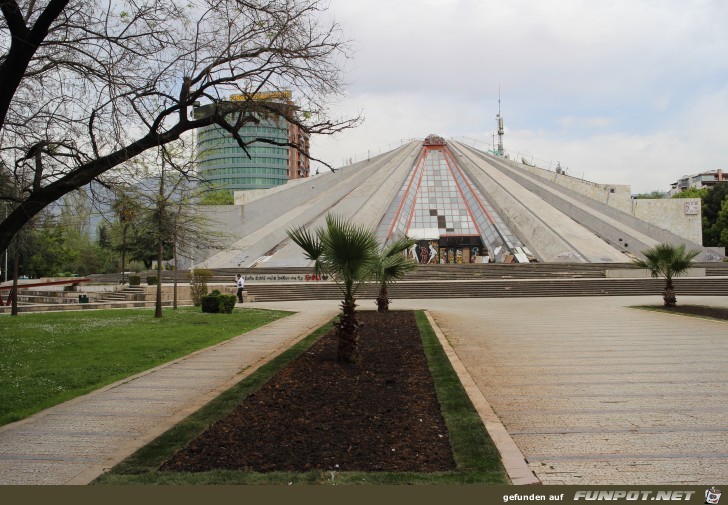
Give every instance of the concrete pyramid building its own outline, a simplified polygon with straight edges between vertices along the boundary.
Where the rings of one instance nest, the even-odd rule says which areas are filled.
[[[320,227],[329,212],[344,216],[376,231],[382,242],[403,234],[420,241],[410,254],[422,263],[549,262],[626,263],[643,250],[662,242],[686,245],[701,250],[700,261],[719,260],[720,254],[702,247],[700,205],[697,199],[633,200],[628,186],[597,184],[486,153],[456,142],[431,135],[423,141],[414,141],[379,156],[320,175],[295,181],[273,189],[236,193],[236,205],[209,207],[204,209],[232,239],[228,248],[197,259],[197,265],[209,268],[296,267],[309,265],[301,250],[287,238],[286,230],[299,226]]]

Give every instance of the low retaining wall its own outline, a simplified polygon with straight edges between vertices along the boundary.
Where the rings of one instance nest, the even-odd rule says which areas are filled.
[[[609,269],[605,271],[606,278],[647,278],[651,277],[650,272],[644,269]],[[679,277],[706,277],[706,268],[691,268],[684,274]]]

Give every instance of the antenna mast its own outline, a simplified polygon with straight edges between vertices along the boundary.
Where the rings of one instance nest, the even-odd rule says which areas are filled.
[[[504,156],[503,140],[504,130],[504,121],[501,115],[501,105],[500,88],[499,84],[499,101],[498,99],[499,106],[498,113],[496,116],[498,127],[498,145],[497,152],[500,157]]]

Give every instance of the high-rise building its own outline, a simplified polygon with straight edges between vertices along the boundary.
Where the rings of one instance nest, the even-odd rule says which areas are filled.
[[[238,132],[245,141],[251,141],[255,139],[267,139],[274,143],[258,141],[251,143],[247,148],[247,153],[238,144],[231,134],[216,124],[197,129],[197,166],[199,175],[213,185],[232,191],[270,188],[284,184],[289,180],[310,176],[310,163],[307,155],[309,151],[309,135],[286,118],[296,111],[296,106],[291,100],[291,92],[285,92],[259,93],[247,98],[241,95],[232,95],[229,101],[205,105],[195,108],[195,117],[202,117],[211,113],[213,109],[245,99],[265,101],[268,106],[255,113],[259,123],[246,123]],[[291,147],[286,143],[298,145],[298,149]],[[234,117],[229,120],[234,123]]]

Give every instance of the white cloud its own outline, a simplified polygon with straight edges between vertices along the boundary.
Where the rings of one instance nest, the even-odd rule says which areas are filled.
[[[362,109],[367,119],[361,127],[332,138],[313,139],[314,153],[338,166],[345,159],[397,144],[403,139],[437,133],[448,137],[468,136],[491,142],[500,84],[507,130],[506,145],[543,159],[556,160],[594,181],[631,184],[636,192],[663,189],[684,173],[725,167],[728,108],[728,30],[728,3],[721,0],[614,0],[610,2],[515,0],[504,2],[473,0],[369,0],[332,0],[332,12],[350,37],[356,40],[357,52],[348,70],[352,81],[350,96],[335,105],[338,112],[353,114]]]
[[[605,117],[585,117],[568,116],[559,118],[554,122],[558,125],[567,128],[572,128],[576,127],[581,128],[602,128],[610,125],[615,122],[615,118]]]

